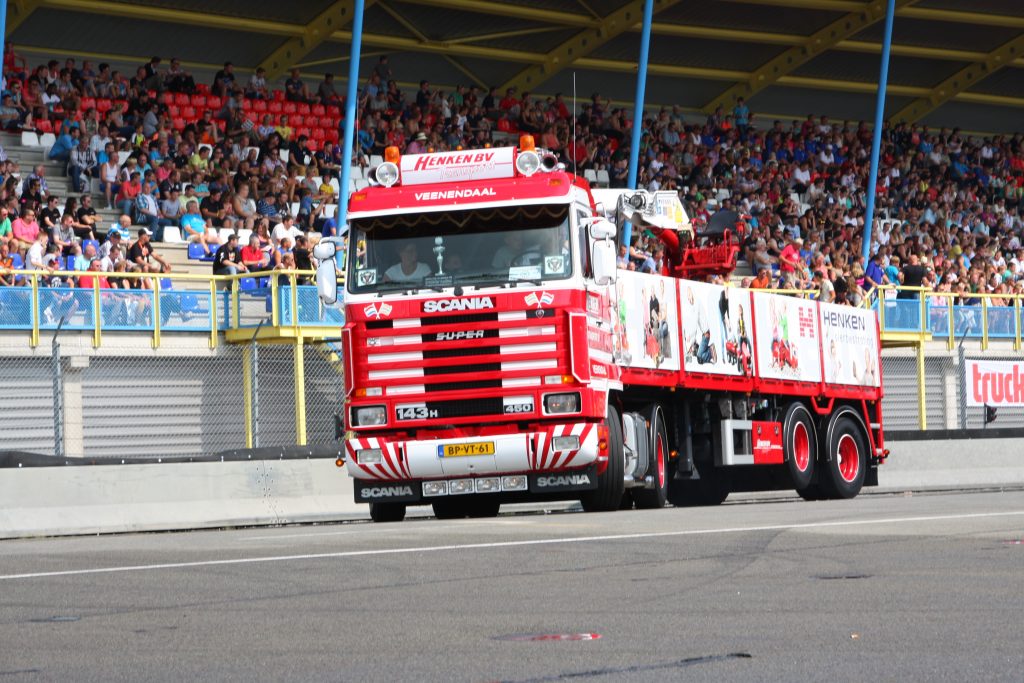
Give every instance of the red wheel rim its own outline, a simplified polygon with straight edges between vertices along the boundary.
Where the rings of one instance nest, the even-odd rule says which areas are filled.
[[[806,472],[809,466],[810,458],[810,442],[807,428],[803,422],[796,422],[794,426],[793,435],[793,453],[794,463],[798,471],[802,472]]]
[[[844,481],[850,483],[855,480],[859,472],[859,450],[855,439],[849,434],[843,434],[839,440],[837,458],[838,456],[838,465],[840,474]]]
[[[666,469],[664,447],[664,442],[660,435],[656,438],[656,452],[658,475],[658,480],[659,488],[663,488],[665,486],[666,476]]]

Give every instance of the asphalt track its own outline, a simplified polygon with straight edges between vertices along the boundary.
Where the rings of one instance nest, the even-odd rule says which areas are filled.
[[[420,519],[388,525],[357,524],[14,541],[0,543],[0,681],[230,680],[451,681],[709,681],[1024,680],[1024,491],[863,496],[853,501],[817,502],[763,498],[711,508],[589,514],[534,514],[455,522]],[[580,640],[551,640],[556,634],[592,634]]]

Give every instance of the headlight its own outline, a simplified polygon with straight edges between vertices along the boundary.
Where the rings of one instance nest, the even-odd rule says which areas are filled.
[[[575,413],[580,411],[580,397],[578,393],[566,393],[562,394],[549,394],[544,397],[544,401],[545,411],[549,414]]]
[[[536,152],[529,151],[518,153],[515,164],[517,171],[524,176],[532,176],[540,167],[540,158]]]
[[[637,192],[629,197],[627,201],[635,210],[640,211],[644,210],[647,205],[647,195],[643,192]]]
[[[361,449],[357,451],[357,462],[360,464],[380,464],[382,461],[382,451],[378,448],[373,449]]]
[[[399,176],[399,170],[396,164],[389,162],[384,162],[377,167],[374,173],[374,177],[379,184],[385,187],[389,187],[397,183]]]
[[[556,451],[570,451],[579,449],[580,445],[578,436],[562,436],[552,438],[552,448]]]
[[[378,426],[386,424],[386,410],[385,406],[369,406],[367,407],[359,407],[353,409],[353,426],[357,426],[361,427],[368,426]]]

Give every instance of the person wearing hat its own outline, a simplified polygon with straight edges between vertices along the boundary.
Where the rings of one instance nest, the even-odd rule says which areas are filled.
[[[219,247],[215,255],[213,265],[213,273],[216,275],[235,275],[241,272],[248,272],[248,268],[243,261],[241,251],[238,247],[238,235],[233,233],[228,236],[227,242]]]
[[[138,239],[129,247],[128,256],[129,263],[141,273],[169,273],[172,267],[158,254],[151,248],[151,240],[152,232],[144,227],[138,230]]]
[[[427,137],[425,133],[421,131],[422,132],[417,133],[413,140],[409,144],[406,149],[406,154],[419,154],[427,152]]]

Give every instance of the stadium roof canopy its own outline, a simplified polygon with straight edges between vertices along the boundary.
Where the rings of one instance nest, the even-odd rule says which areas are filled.
[[[873,119],[886,0],[656,0],[647,91],[647,108],[676,104],[693,113],[712,111],[719,103],[729,109],[740,94],[763,119],[824,114],[834,119]],[[421,78],[443,88],[463,84],[511,86],[540,95],[562,92],[570,98],[574,82],[581,101],[596,91],[618,103],[632,103],[644,0],[366,0],[362,72],[365,77],[379,54],[388,54],[397,81],[413,88]],[[345,78],[351,33],[353,0],[9,0],[8,40],[34,64],[43,58],[68,56],[138,66],[154,55],[176,56],[197,74],[209,74],[229,60],[244,73],[262,64],[275,79],[295,64],[308,74],[331,71]],[[1024,107],[1024,2],[1019,0],[897,0],[886,117],[981,132],[1019,131]]]

